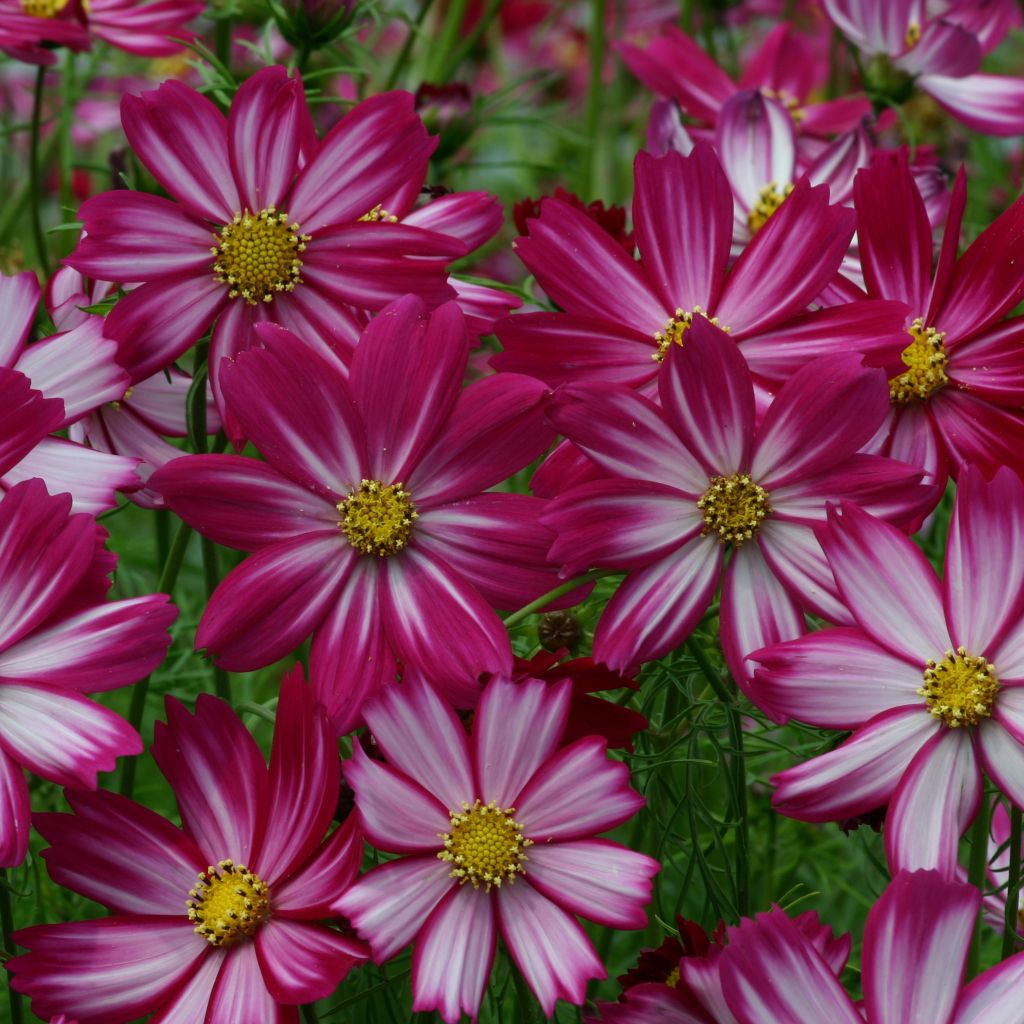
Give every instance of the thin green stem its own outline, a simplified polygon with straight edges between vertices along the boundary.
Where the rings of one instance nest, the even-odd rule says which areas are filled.
[[[10,898],[10,888],[6,871],[0,868],[0,929],[2,933],[3,947],[8,959],[16,954],[16,946],[11,936],[14,930],[12,908]],[[8,975],[8,997],[10,1009],[10,1024],[22,1024],[23,1018],[21,996],[10,986],[10,975]]]
[[[305,1004],[300,1007],[300,1012],[303,1019],[308,1024],[318,1024],[319,1018],[313,1004]]]
[[[415,19],[410,25],[406,37],[384,85],[383,91],[391,90],[398,81],[408,62],[412,49],[420,28],[434,0],[421,0]]]
[[[516,625],[528,616],[538,611],[554,600],[584,584],[617,573],[607,570],[591,570],[570,580],[551,590],[540,597],[510,614],[504,621],[507,629]]]
[[[453,76],[462,62],[472,51],[487,30],[501,8],[501,0],[489,0],[486,7],[473,28],[446,58],[442,71],[442,80],[447,81]]]
[[[205,585],[208,599],[211,597],[219,582],[218,558],[216,545],[208,537],[201,537],[201,545]],[[231,699],[230,678],[228,672],[214,664],[212,671],[213,675],[214,690],[217,696],[230,703]]]
[[[42,64],[37,69],[35,82],[30,140],[30,201],[33,233],[39,266],[44,276],[49,276],[49,256],[42,224],[41,206],[42,202],[42,169],[40,159],[41,118],[46,69]]]
[[[985,890],[990,807],[989,798],[985,795],[981,801],[978,814],[971,828],[971,847],[968,878],[969,882],[981,892]],[[981,914],[975,928],[969,952],[966,977],[968,981],[979,973],[981,947],[981,939],[983,931]]]
[[[431,58],[427,66],[426,80],[439,85],[446,81],[445,68],[447,57],[456,48],[462,32],[468,6],[468,0],[450,0],[437,41],[430,51]]]
[[[604,107],[605,97],[603,75],[606,46],[605,21],[606,13],[606,0],[592,0],[590,7],[591,13],[589,32],[589,79],[585,109],[585,133],[589,143],[588,159],[583,162],[585,176],[580,192],[585,201],[594,198],[592,193],[600,164],[604,158],[601,114]]]
[[[215,50],[218,61],[226,68],[230,70],[233,19],[229,16],[217,19],[215,29]]]
[[[1009,870],[1005,896],[1006,901],[1002,950],[1002,959],[1009,957],[1014,951],[1019,939],[1019,903],[1021,882],[1022,810],[1013,806],[1010,811]]]

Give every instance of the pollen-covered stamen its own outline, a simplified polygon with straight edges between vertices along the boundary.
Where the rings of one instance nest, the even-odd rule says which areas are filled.
[[[754,482],[747,473],[739,473],[728,477],[716,476],[711,478],[709,487],[696,505],[703,513],[704,524],[702,536],[716,531],[722,543],[732,542],[737,547],[755,536],[762,521],[770,515],[772,511],[766,490]]]
[[[983,718],[991,717],[992,707],[1000,686],[993,666],[983,657],[970,655],[962,645],[954,652],[948,649],[940,661],[928,660],[924,675],[924,685],[916,691],[924,698],[931,714],[952,728],[977,725]]]
[[[383,208],[381,204],[378,204],[357,219],[362,222],[376,222],[397,223],[398,217],[391,214]]]
[[[188,919],[195,923],[195,933],[204,937],[214,946],[230,946],[244,938],[251,937],[270,912],[270,896],[268,887],[262,880],[243,865],[236,865],[230,860],[224,860],[199,873],[197,885],[190,891],[187,903]]]
[[[709,317],[698,303],[691,311],[685,311],[681,308],[677,308],[667,324],[664,330],[655,332],[653,338],[658,347],[656,352],[652,354],[652,359],[659,364],[663,362],[672,344],[683,346],[684,335],[691,325],[695,315],[703,316],[711,323],[727,333],[732,329],[721,325],[717,316]]]
[[[679,984],[681,976],[681,972],[679,967],[677,964],[668,975],[665,980],[665,985],[671,988],[676,988]]]
[[[901,353],[901,360],[907,368],[905,372],[889,380],[890,399],[893,403],[904,404],[927,399],[948,384],[949,379],[945,371],[949,359],[944,346],[945,333],[930,327],[925,328],[921,318],[916,318],[908,330],[913,340]]]
[[[438,858],[452,864],[450,876],[459,880],[460,885],[469,882],[476,888],[483,884],[487,890],[513,881],[518,874],[525,874],[523,863],[528,859],[522,851],[533,843],[522,835],[522,826],[513,819],[515,808],[500,808],[492,801],[485,805],[478,798],[472,806],[464,802],[462,812],[450,811],[451,831],[439,835],[445,848],[437,854]]]
[[[210,249],[215,257],[213,267],[215,279],[228,285],[230,298],[242,297],[251,306],[261,301],[270,303],[276,293],[293,291],[296,285],[302,282],[300,274],[303,263],[300,257],[311,237],[301,233],[299,223],[289,221],[288,215],[271,206],[256,213],[246,210],[238,214],[214,236],[217,244]]]
[[[805,113],[798,98],[784,90],[776,90],[766,87],[762,87],[761,91],[764,96],[775,100],[782,104],[786,108],[795,124],[799,124],[805,119]]]
[[[780,188],[777,182],[771,181],[760,190],[758,198],[748,213],[747,219],[749,228],[752,234],[756,234],[781,205],[793,190],[794,186],[790,183]]]
[[[922,32],[920,24],[916,22],[911,22],[908,27],[904,39],[904,45],[908,50],[913,48],[921,38]]]
[[[22,9],[28,15],[41,18],[54,18],[67,7],[70,0],[21,0]]]
[[[408,542],[417,513],[409,492],[405,490],[402,483],[385,484],[380,481],[363,479],[359,487],[336,505],[342,517],[338,525],[353,547],[361,553],[382,556],[388,556],[402,550]]]

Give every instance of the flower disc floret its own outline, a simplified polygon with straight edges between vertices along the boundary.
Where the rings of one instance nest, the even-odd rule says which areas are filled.
[[[708,317],[701,305],[696,304],[691,312],[677,307],[664,330],[655,332],[654,339],[658,347],[657,351],[652,355],[652,359],[659,364],[663,362],[672,344],[682,347],[684,335],[693,322],[693,318],[697,315],[702,316],[711,323],[728,333],[730,328],[721,326],[717,317]]]
[[[41,18],[54,18],[67,7],[69,0],[21,0],[22,9],[28,15]],[[84,6],[88,12],[88,5]]]
[[[399,218],[395,215],[390,213],[380,204],[378,204],[369,211],[358,218],[359,222],[372,222],[397,223]]]
[[[1000,686],[993,667],[984,657],[970,655],[962,645],[954,652],[948,649],[940,661],[929,660],[924,673],[924,684],[916,693],[924,697],[931,714],[952,728],[977,725],[984,718],[991,717],[993,703]]]
[[[472,806],[464,803],[462,812],[450,811],[451,831],[438,836],[443,840],[444,848],[437,857],[452,864],[451,877],[458,879],[460,885],[469,882],[476,888],[483,884],[489,892],[492,887],[500,887],[503,882],[512,882],[518,874],[525,874],[523,849],[533,843],[522,835],[522,825],[514,820],[515,808],[500,808],[492,801],[485,805],[478,798]]]
[[[217,243],[211,250],[215,257],[213,267],[216,280],[228,285],[230,298],[242,297],[251,306],[261,301],[269,304],[276,293],[292,291],[301,281],[302,261],[299,257],[312,237],[302,233],[298,222],[289,223],[288,215],[272,206],[255,213],[245,210],[239,213],[214,236]]]
[[[950,381],[945,371],[949,359],[944,346],[945,333],[930,327],[924,327],[922,318],[916,318],[908,330],[913,340],[900,354],[907,371],[889,380],[890,399],[893,403],[904,404],[927,399],[940,390]]]
[[[359,487],[338,503],[337,508],[342,517],[338,525],[353,547],[362,554],[372,554],[382,557],[394,554],[403,549],[409,541],[414,521],[419,516],[409,494],[400,481],[389,485],[377,480],[363,479]]]
[[[233,945],[244,938],[251,937],[270,912],[270,900],[269,889],[263,881],[243,865],[236,865],[230,860],[223,860],[215,867],[211,866],[199,873],[197,885],[190,891],[187,904],[189,920],[195,923],[195,933],[204,937],[214,946],[225,947]]]
[[[772,513],[768,492],[744,472],[727,477],[718,475],[711,478],[709,487],[698,501],[697,506],[703,513],[704,525],[702,535],[717,532],[722,543],[732,542],[737,547],[755,536],[762,521]]]
[[[765,224],[795,188],[791,183],[780,187],[776,181],[772,181],[759,190],[758,198],[750,209],[747,218],[748,225],[752,234],[756,234]]]

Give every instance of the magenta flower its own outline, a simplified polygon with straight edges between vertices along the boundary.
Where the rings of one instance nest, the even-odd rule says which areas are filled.
[[[771,715],[795,718],[820,727],[853,731],[853,735],[836,749],[777,775],[773,803],[782,813],[806,821],[836,821],[889,805],[884,832],[891,869],[938,868],[955,877],[958,840],[980,806],[983,768],[1015,804],[1024,807],[1024,632],[1019,613],[1024,594],[1024,483],[1008,469],[1001,469],[989,484],[974,467],[961,475],[947,546],[944,579],[941,584],[918,547],[897,530],[848,503],[830,513],[828,526],[820,532],[821,544],[856,626],[822,631],[754,654],[758,700]]]
[[[297,669],[283,680],[269,768],[252,737],[226,703],[205,694],[198,698],[194,719],[174,698],[167,701],[168,724],[157,722],[152,754],[177,797],[183,823],[182,830],[141,805],[107,791],[67,793],[75,814],[39,814],[33,822],[52,845],[43,854],[54,881],[104,905],[113,917],[33,927],[17,932],[14,940],[31,951],[8,962],[14,989],[30,994],[38,1017],[63,1012],[85,1024],[122,1024],[153,1012],[153,1021],[265,1022],[296,1024],[296,1005],[326,997],[366,951],[362,944],[316,922],[335,915],[329,907],[358,873],[362,845],[352,817],[324,840],[335,810],[340,781],[335,746],[328,723],[315,708],[312,695]]]
[[[803,607],[834,621],[847,618],[813,529],[825,519],[826,503],[845,495],[902,522],[912,517],[921,500],[917,471],[877,456],[856,454],[884,417],[887,405],[884,372],[864,368],[854,355],[812,362],[789,380],[755,429],[754,392],[750,372],[735,345],[701,317],[689,329],[684,347],[672,346],[658,381],[660,405],[622,386],[564,385],[548,413],[555,427],[601,468],[601,478],[570,488],[553,500],[543,519],[559,536],[549,555],[568,575],[595,566],[629,573],[601,615],[594,637],[594,658],[619,671],[662,656],[679,645],[697,625],[719,586],[727,545],[733,547],[722,587],[721,640],[727,663],[740,685],[746,687],[752,673],[745,654],[778,639],[800,636],[805,630]]]
[[[730,930],[730,942],[721,959],[724,995],[737,1024],[765,1024],[769,1021],[790,1024],[865,1024],[906,1024],[911,1021],[932,1024],[1018,1024],[1021,1018],[1019,991],[1024,978],[1024,953],[1011,957],[964,985],[965,966],[981,895],[971,886],[943,879],[936,871],[899,872],[868,914],[862,959],[863,1005],[858,1007],[843,989],[830,965],[786,916],[778,913],[761,915]]]
[[[312,633],[311,678],[340,733],[358,724],[362,702],[382,683],[395,678],[397,660],[439,682],[454,681],[447,693],[462,706],[473,706],[481,671],[509,674],[513,664],[507,631],[491,606],[516,609],[558,585],[557,573],[544,558],[553,535],[538,520],[543,500],[513,493],[485,493],[544,452],[553,435],[542,419],[548,391],[534,378],[494,374],[461,390],[470,351],[463,316],[453,301],[427,315],[422,301],[412,295],[389,306],[370,323],[355,351],[347,380],[340,363],[324,361],[297,338],[273,326],[259,329],[267,348],[247,351],[223,371],[229,409],[270,464],[236,456],[192,456],[173,461],[149,480],[180,516],[217,542],[257,553],[230,573],[211,598],[195,638],[227,669],[245,672],[284,657]]]
[[[381,850],[406,855],[371,870],[334,904],[369,942],[377,962],[387,960],[413,941],[413,1010],[437,1009],[448,1024],[457,1024],[463,1011],[475,1019],[491,971],[497,932],[549,1018],[559,998],[582,1004],[588,978],[604,978],[604,969],[574,913],[618,929],[644,927],[656,861],[609,841],[590,837],[625,822],[644,802],[629,786],[626,766],[606,759],[604,741],[592,736],[560,748],[572,690],[568,681],[552,686],[536,680],[516,684],[496,679],[487,686],[476,712],[471,740],[451,709],[423,682],[388,688],[365,707],[365,718],[388,764],[371,760],[357,743],[345,770],[367,838]]]
[[[117,304],[105,321],[107,333],[120,342],[119,360],[136,382],[167,366],[214,325],[209,364],[214,393],[221,402],[219,374],[223,361],[252,344],[252,325],[268,320],[328,342],[344,332],[350,306],[375,311],[403,293],[417,293],[435,305],[454,294],[446,284],[446,261],[468,251],[461,239],[392,220],[408,213],[419,191],[435,144],[414,112],[412,95],[397,91],[376,96],[353,108],[321,142],[316,137],[301,83],[278,66],[254,74],[239,88],[227,120],[206,97],[175,81],[166,82],[157,90],[122,99],[123,127],[134,152],[173,199],[136,192],[108,192],[87,201],[80,210],[87,234],[67,263],[96,279],[142,283]]]
[[[0,47],[10,57],[40,65],[56,64],[57,56],[50,47],[54,45],[66,46],[76,51],[89,49],[90,43],[86,29],[76,17],[60,16],[68,4],[67,0],[0,0]]]
[[[49,496],[40,480],[18,484],[0,502],[0,849],[0,867],[20,864],[28,848],[29,798],[21,767],[63,785],[95,788],[97,771],[112,771],[117,756],[140,753],[143,745],[134,729],[113,712],[87,699],[85,694],[122,687],[143,678],[162,661],[170,641],[166,630],[178,613],[163,594],[111,602],[105,600],[116,558],[104,549],[106,534],[88,514],[69,514],[69,495]]]

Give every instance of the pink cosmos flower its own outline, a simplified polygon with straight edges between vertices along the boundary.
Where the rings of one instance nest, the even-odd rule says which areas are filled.
[[[301,83],[279,66],[258,71],[238,89],[227,120],[208,99],[177,81],[165,82],[158,90],[122,98],[122,118],[128,142],[172,200],[137,192],[112,191],[88,200],[80,210],[87,235],[66,262],[96,279],[141,282],[107,315],[106,332],[120,342],[119,359],[135,382],[170,364],[214,325],[209,364],[214,393],[221,403],[219,375],[222,361],[252,344],[252,325],[269,320],[325,342],[350,333],[348,306],[375,311],[403,293],[417,293],[435,305],[454,294],[445,282],[447,260],[468,251],[461,239],[395,220],[411,210],[435,144],[414,112],[412,95],[402,92],[383,93],[355,106],[322,141],[317,140]]]
[[[815,726],[852,731],[853,735],[836,749],[777,775],[773,804],[784,814],[810,822],[843,819],[889,804],[885,830],[886,848],[892,870],[937,867],[953,878],[956,870],[958,840],[979,809],[983,768],[1015,804],[1024,807],[1024,627],[1019,616],[1024,598],[1024,483],[1006,467],[989,482],[973,467],[961,475],[947,546],[944,580],[940,583],[918,547],[897,530],[850,504],[832,510],[819,538],[855,626],[829,629],[755,653],[757,697],[764,708],[779,719],[791,716]]]
[[[764,914],[731,930],[729,946],[722,956],[721,974],[725,999],[738,1024],[821,1024],[826,1021],[843,1024],[906,1024],[911,1021],[932,1024],[1018,1024],[1021,1018],[1019,991],[1024,978],[1024,954],[1015,955],[981,974],[964,987],[966,960],[981,895],[971,886],[943,879],[937,871],[900,872],[868,913],[862,958],[863,1004],[858,1006],[845,992],[830,965],[784,914]]]
[[[387,960],[413,941],[413,1010],[437,1009],[448,1024],[457,1024],[463,1011],[475,1018],[492,968],[497,932],[549,1018],[559,997],[582,1004],[588,978],[604,978],[604,969],[574,913],[618,929],[643,927],[657,861],[592,835],[621,825],[644,803],[629,786],[626,766],[606,759],[604,742],[594,736],[560,748],[570,700],[568,681],[552,686],[536,680],[516,684],[496,679],[487,686],[476,712],[471,740],[454,712],[423,682],[387,688],[365,708],[365,719],[388,763],[372,761],[357,744],[345,770],[367,838],[382,851],[406,855],[373,869],[334,903],[369,942],[378,963]]]
[[[97,406],[121,397],[128,382],[127,376],[115,360],[117,344],[104,336],[102,318],[83,314],[73,326],[60,325],[63,332],[28,346],[41,293],[34,272],[24,272],[11,277],[0,275],[0,367],[9,367],[23,373],[47,398],[62,400],[65,414],[49,430],[71,425]],[[51,493],[71,492],[75,510],[96,513],[116,504],[116,489],[137,487],[136,459],[91,451],[64,439],[43,436],[50,431],[43,431],[38,442],[17,464],[0,472],[0,493],[19,482],[36,477],[44,478]]]
[[[53,65],[58,57],[47,44],[65,46],[76,51],[88,49],[90,44],[87,32],[79,19],[70,15],[77,13],[80,0],[72,0],[74,6],[67,16],[58,17],[68,5],[68,0],[0,0],[0,46],[7,55],[17,59],[41,65]]]
[[[284,677],[269,767],[254,740],[231,709],[216,697],[200,695],[193,718],[177,700],[167,698],[167,724],[158,721],[152,754],[176,795],[183,823],[181,830],[145,807],[108,791],[67,793],[74,814],[37,814],[33,822],[52,846],[43,852],[53,881],[104,905],[113,917],[34,927],[17,932],[14,940],[31,951],[8,962],[14,989],[30,994],[37,1016],[63,1012],[86,1024],[122,1024],[153,1012],[152,1022],[204,1021],[208,1024],[297,1024],[296,1005],[327,997],[365,951],[363,944],[316,922],[334,915],[330,906],[358,873],[362,845],[352,817],[324,841],[334,813],[340,785],[336,748],[330,731],[298,669]]]
[[[196,641],[233,672],[254,669],[282,658],[313,633],[311,677],[340,734],[358,724],[362,702],[380,685],[395,678],[397,661],[439,682],[452,681],[448,694],[464,708],[475,703],[480,672],[511,673],[512,659],[507,631],[491,607],[518,608],[558,585],[557,572],[545,561],[552,534],[539,523],[542,500],[513,493],[486,493],[542,453],[553,435],[542,419],[548,392],[536,379],[502,374],[460,389],[470,353],[463,315],[453,301],[428,314],[422,301],[411,295],[389,306],[368,325],[352,358],[347,380],[340,362],[326,362],[296,337],[269,325],[257,329],[267,347],[244,352],[224,369],[224,387],[230,410],[269,463],[236,456],[191,456],[171,462],[149,480],[176,513],[216,542],[257,553],[230,573],[214,593],[199,625]]]
[[[1015,19],[1009,0],[981,3],[965,3],[948,0],[925,4],[918,0],[820,0],[825,11],[842,33],[867,56],[889,58],[892,63],[882,74],[881,86],[894,85],[897,92],[907,89],[911,81],[969,127],[991,135],[1016,135],[1024,131],[1024,78],[977,73],[984,54],[996,46]],[[890,81],[894,72],[903,79]]]
[[[733,547],[722,589],[721,638],[726,660],[739,685],[747,687],[752,671],[744,656],[778,639],[800,636],[805,630],[803,607],[833,621],[847,618],[813,531],[825,518],[826,503],[842,495],[901,521],[912,517],[921,500],[917,471],[893,461],[857,453],[886,413],[884,372],[864,368],[856,356],[840,356],[810,364],[791,377],[756,428],[752,377],[736,346],[703,318],[695,318],[682,348],[672,345],[658,380],[660,405],[622,386],[564,385],[548,413],[555,427],[601,468],[601,478],[570,488],[553,500],[543,519],[559,536],[549,555],[569,575],[596,566],[629,573],[601,615],[594,637],[594,658],[619,671],[659,657],[678,646],[697,625],[720,584],[727,545]]]
[[[97,771],[112,771],[117,756],[140,753],[143,745],[134,729],[113,712],[87,699],[85,694],[122,687],[143,678],[162,661],[170,641],[166,630],[178,613],[163,594],[111,602],[105,600],[116,558],[104,549],[105,533],[88,514],[69,514],[69,495],[49,496],[41,481],[28,481],[12,488],[0,502],[0,867],[20,864],[28,848],[29,798],[21,767],[63,785],[95,787]]]

